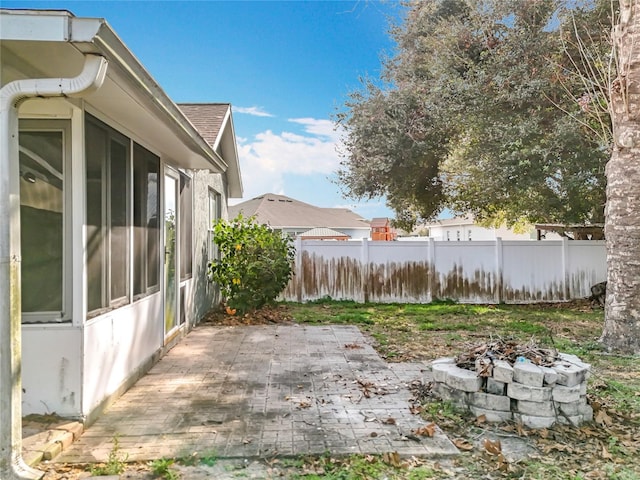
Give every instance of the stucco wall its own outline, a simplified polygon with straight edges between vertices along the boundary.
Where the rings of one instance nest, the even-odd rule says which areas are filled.
[[[204,170],[193,171],[193,185],[194,191],[193,214],[194,230],[193,234],[194,252],[193,264],[194,286],[193,306],[194,310],[194,318],[197,323],[211,308],[219,303],[220,299],[217,289],[206,280],[208,253],[209,188],[211,188],[221,195],[221,218],[228,218],[227,203],[227,188],[224,176],[220,174],[214,174]]]

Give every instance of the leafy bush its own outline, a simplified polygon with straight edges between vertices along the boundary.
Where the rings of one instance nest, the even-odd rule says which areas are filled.
[[[292,266],[294,255],[294,248],[289,238],[265,225],[258,224],[254,218],[244,218],[241,214],[232,221],[220,220],[214,226],[214,242],[218,249],[217,258],[209,263],[208,268],[209,280],[218,284],[229,311],[237,310],[241,314],[273,302],[286,286],[292,274]]]

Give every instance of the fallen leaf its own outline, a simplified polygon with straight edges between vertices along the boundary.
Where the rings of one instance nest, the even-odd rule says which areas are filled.
[[[383,424],[391,425],[395,425],[396,423],[396,422],[395,418],[390,417],[382,421]]]
[[[400,467],[401,463],[400,462],[400,457],[398,453],[399,452],[391,452],[389,453],[384,453],[382,457],[384,462],[395,467]]]
[[[349,349],[360,349],[364,348],[364,347],[358,344],[352,343],[350,344],[346,344],[345,343],[344,348]]]
[[[412,405],[410,408],[410,413],[414,415],[416,415],[422,413],[423,409],[424,408],[420,405]]]
[[[501,454],[501,443],[499,439],[494,441],[489,440],[491,439],[485,438],[482,443],[484,448],[488,454],[493,455],[497,455]]]
[[[613,424],[611,417],[608,415],[604,409],[600,409],[594,416],[594,418],[595,422],[601,425],[605,426],[609,426]]]
[[[607,459],[611,459],[613,458],[612,454],[608,451],[606,447],[603,444],[601,454],[602,458]]]
[[[473,445],[465,439],[461,438],[456,438],[453,442],[455,446],[459,449],[465,451],[469,451],[474,449]]]
[[[417,435],[422,436],[432,437],[434,436],[436,432],[437,426],[435,423],[430,423],[426,425],[418,428],[418,429],[412,431]]]
[[[476,424],[479,425],[486,423],[487,421],[486,415],[483,414],[477,417],[476,418]]]

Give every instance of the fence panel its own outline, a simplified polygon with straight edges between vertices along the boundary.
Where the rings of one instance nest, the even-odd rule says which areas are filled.
[[[429,256],[430,242],[393,242],[378,241],[364,243],[368,248],[368,253],[363,259],[363,265],[365,269],[364,286],[365,297],[367,301],[388,303],[389,302],[419,303],[427,303],[431,301],[430,287]],[[394,248],[389,248],[388,244],[393,244]]]
[[[558,301],[568,299],[565,290],[563,264],[564,246],[566,242],[549,240],[537,242],[503,241],[503,292],[502,301],[509,303],[521,303]]]
[[[596,242],[583,240],[569,242],[569,246],[568,265],[567,269],[569,277],[569,290],[570,298],[583,298],[591,295],[590,287],[595,284],[607,280],[606,260],[606,246],[604,241],[600,242]]]
[[[433,273],[432,292],[433,298],[446,299],[455,299],[463,303],[493,303],[499,301],[497,297],[497,283],[496,242],[488,241],[453,242],[435,241],[434,246]]]
[[[462,303],[522,303],[560,301],[589,296],[591,285],[604,280],[606,276],[606,254],[605,241],[505,241],[498,239],[494,241],[443,242],[439,241],[391,242],[354,241],[344,242],[309,240],[296,240],[295,274],[281,298],[293,301],[309,301],[325,297],[384,303],[394,302],[425,303],[437,299],[453,299]]]

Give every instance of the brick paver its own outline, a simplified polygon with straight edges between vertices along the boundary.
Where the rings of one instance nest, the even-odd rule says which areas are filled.
[[[425,377],[424,365],[417,363],[388,364],[382,360],[357,328],[349,326],[317,326],[276,325],[228,327],[201,326],[191,332],[126,393],[110,407],[98,421],[88,428],[77,442],[55,460],[61,462],[105,462],[117,435],[122,458],[125,454],[130,461],[213,453],[220,457],[241,458],[331,453],[336,454],[397,452],[402,455],[436,456],[458,453],[455,447],[441,431],[431,438],[417,437],[410,433],[426,423],[410,412],[408,382]]]

